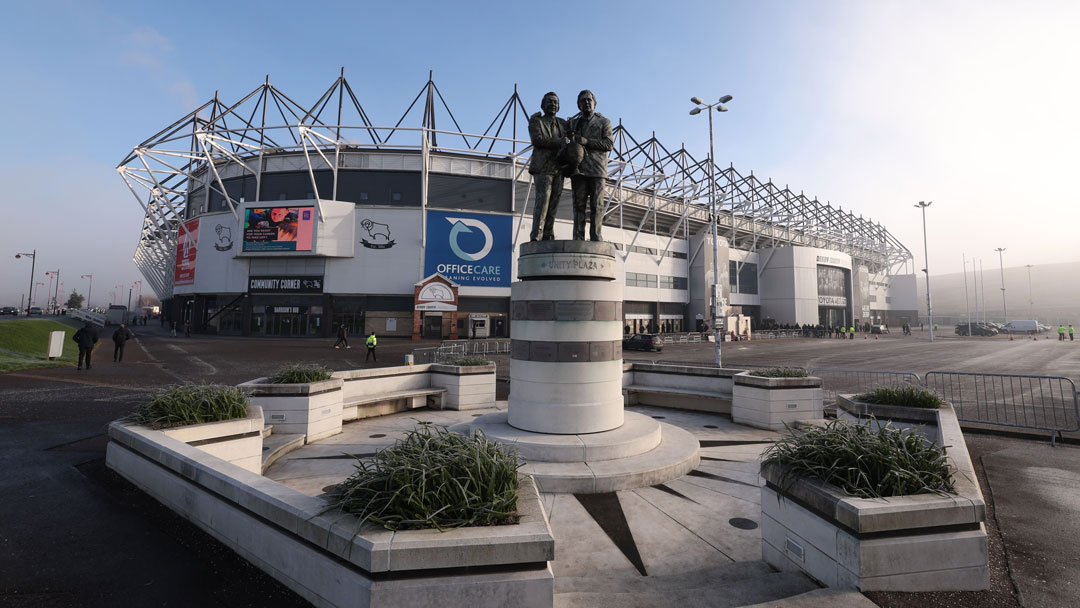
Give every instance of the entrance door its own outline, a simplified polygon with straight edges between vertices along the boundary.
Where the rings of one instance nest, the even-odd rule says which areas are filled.
[[[423,333],[423,338],[434,339],[442,339],[442,316],[436,316],[428,314],[424,316]]]

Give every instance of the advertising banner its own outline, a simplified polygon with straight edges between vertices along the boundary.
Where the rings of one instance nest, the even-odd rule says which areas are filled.
[[[193,285],[195,280],[196,259],[198,239],[199,219],[197,218],[184,223],[187,230],[180,229],[178,233],[176,257],[174,275],[174,286]]]
[[[313,244],[315,213],[314,206],[297,207],[247,208],[245,212],[243,234],[243,252],[295,251],[311,251]]]
[[[510,287],[511,283],[512,221],[510,216],[437,211],[429,211],[427,217],[425,275],[440,274],[462,286]]]

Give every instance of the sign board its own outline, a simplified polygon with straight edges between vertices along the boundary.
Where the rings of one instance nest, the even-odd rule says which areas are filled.
[[[294,293],[298,294],[315,293],[323,293],[323,276],[305,276],[275,275],[273,276],[251,276],[248,280],[248,292],[253,293]]]
[[[839,296],[818,296],[819,306],[833,306],[842,307],[847,306],[847,298]]]
[[[438,211],[427,211],[425,270],[426,275],[440,274],[458,285],[476,286],[509,287],[511,283],[512,216]]]
[[[186,231],[182,228],[178,231],[174,278],[174,286],[193,285],[195,280],[196,259],[199,227],[199,219],[197,218],[184,223]]]
[[[457,285],[440,275],[436,274],[428,277],[416,285],[416,294],[414,300],[414,310],[429,312],[439,311],[452,312],[458,309],[458,302]]]

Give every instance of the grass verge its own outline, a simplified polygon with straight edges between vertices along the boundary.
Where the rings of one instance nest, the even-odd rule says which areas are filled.
[[[72,366],[77,362],[78,348],[71,338],[78,329],[66,323],[42,319],[20,319],[0,322],[0,373],[29,369],[36,369]],[[47,357],[48,338],[51,331],[64,331],[63,355],[56,360],[50,361]]]

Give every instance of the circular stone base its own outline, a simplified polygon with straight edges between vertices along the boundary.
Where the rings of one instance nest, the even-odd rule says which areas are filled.
[[[601,460],[571,460],[569,456],[559,456],[562,461],[527,460],[520,472],[533,476],[540,492],[582,494],[611,492],[655,485],[681,477],[697,467],[700,461],[698,440],[689,432],[670,424],[658,423],[661,441],[654,448],[632,455]],[[528,449],[546,450],[565,449],[570,454],[581,454],[584,449],[582,440],[594,435],[604,435],[615,431],[587,435],[548,435],[532,433],[531,441],[504,441]],[[501,415],[505,425],[505,413],[482,416],[478,421],[491,417],[485,424],[498,429],[497,416]],[[637,450],[642,440],[640,435],[635,439],[621,442],[625,449]],[[456,432],[474,433],[474,423],[464,423],[451,428]],[[576,438],[579,444],[575,446],[570,441],[564,448],[556,448],[553,443]],[[628,411],[625,418],[646,417]],[[602,454],[608,449],[597,446],[597,452]],[[527,433],[507,426],[518,433]],[[635,435],[631,431],[626,439]]]
[[[645,453],[657,447],[661,441],[661,430],[660,423],[648,416],[626,411],[623,426],[607,431],[583,434],[549,434],[526,431],[509,425],[507,412],[501,411],[482,416],[453,429],[457,432],[470,433],[480,430],[490,439],[503,443],[512,444],[527,462],[589,462],[618,459]]]

